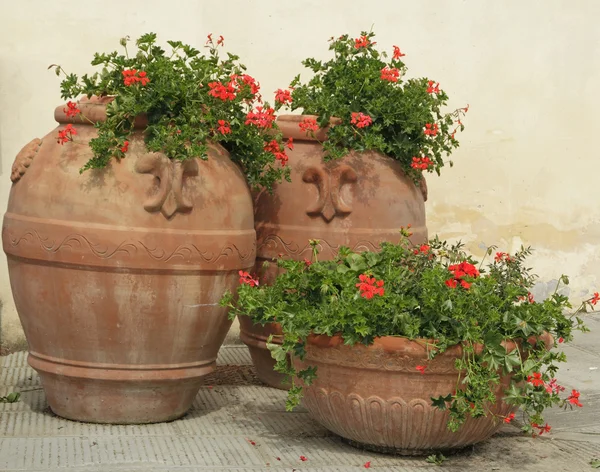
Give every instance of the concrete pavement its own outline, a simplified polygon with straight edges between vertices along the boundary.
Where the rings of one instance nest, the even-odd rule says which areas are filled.
[[[548,437],[536,438],[524,437],[515,426],[508,425],[490,440],[446,459],[441,466],[426,463],[425,458],[391,457],[354,449],[312,421],[303,409],[288,414],[284,408],[285,392],[262,386],[255,377],[246,348],[242,345],[225,345],[220,352],[218,371],[207,378],[190,412],[182,419],[168,423],[143,426],[117,426],[85,424],[57,418],[48,408],[36,373],[26,365],[26,353],[16,353],[0,359],[0,396],[16,390],[23,394],[20,402],[13,404],[0,404],[0,472],[33,471],[137,472],[141,471],[184,472],[213,470],[258,471],[262,470],[333,471],[365,470],[365,464],[370,462],[370,469],[381,471],[418,471],[422,470],[455,471],[469,470],[478,471],[592,471],[591,460],[600,456],[600,315],[591,315],[586,320],[593,332],[577,336],[575,342],[565,348],[570,362],[559,371],[559,379],[566,387],[580,390],[584,408],[572,411],[549,411],[546,416],[554,431]]]

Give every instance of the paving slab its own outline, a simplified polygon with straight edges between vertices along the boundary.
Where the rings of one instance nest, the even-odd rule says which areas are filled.
[[[179,420],[153,425],[95,425],[66,420],[55,416],[48,407],[37,374],[26,364],[26,353],[16,353],[0,358],[0,396],[16,390],[22,393],[21,401],[13,404],[0,404],[0,472],[80,471],[85,472],[159,472],[296,470],[333,472],[365,470],[364,464],[370,462],[370,470],[399,472],[428,470],[453,471],[591,471],[590,459],[600,457],[600,370],[593,367],[600,366],[600,316],[593,315],[587,320],[593,332],[577,336],[573,344],[562,347],[569,355],[569,363],[560,369],[559,378],[567,387],[580,389],[584,408],[572,411],[550,410],[546,417],[553,426],[553,433],[547,437],[535,438],[523,436],[515,426],[507,425],[491,439],[447,458],[441,466],[427,463],[423,457],[413,458],[388,456],[355,449],[313,421],[302,407],[291,413],[285,411],[285,392],[263,386],[256,377],[247,349],[242,345],[225,345],[220,352],[216,372],[206,377],[189,413]]]

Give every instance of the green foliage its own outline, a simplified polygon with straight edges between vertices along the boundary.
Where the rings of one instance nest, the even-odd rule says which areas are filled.
[[[12,392],[5,396],[0,397],[0,403],[15,403],[19,401],[20,399],[21,394],[18,392]]]
[[[319,126],[326,127],[334,116],[342,121],[329,129],[326,140],[323,144],[328,159],[335,159],[346,155],[350,150],[361,151],[371,150],[378,151],[399,161],[406,172],[417,182],[421,179],[423,170],[413,167],[413,157],[428,157],[432,162],[425,168],[430,172],[440,173],[440,169],[445,165],[444,156],[449,156],[459,144],[455,137],[455,132],[464,128],[460,119],[469,108],[462,108],[448,114],[442,111],[448,100],[447,94],[435,83],[426,78],[404,79],[407,70],[398,47],[389,61],[385,52],[375,50],[374,33],[362,32],[361,38],[355,40],[347,35],[330,39],[330,48],[335,58],[325,62],[309,58],[303,61],[303,65],[315,73],[307,83],[302,83],[299,74],[291,83],[292,94],[291,110],[302,109],[303,114],[317,115]],[[352,113],[364,113],[372,119],[372,124],[362,127],[352,123]],[[428,124],[438,126],[438,132],[434,135],[424,133]],[[399,76],[386,81],[384,73],[391,70]],[[275,108],[279,110],[284,104],[276,102]]]
[[[274,152],[265,150],[265,145],[274,139],[283,153],[283,144],[274,124],[270,122],[265,126],[246,124],[248,116],[262,103],[258,83],[245,73],[246,67],[238,61],[238,56],[229,53],[225,59],[219,57],[218,48],[222,41],[213,42],[210,35],[206,45],[209,54],[204,55],[198,50],[179,41],[167,41],[172,50],[168,52],[156,44],[156,34],[150,33],[141,36],[136,42],[137,52],[131,55],[126,45],[130,38],[123,38],[120,43],[125,53],[96,53],[91,64],[101,69],[93,74],[80,76],[65,73],[61,67],[55,65],[57,73],[66,76],[61,84],[61,94],[64,100],[81,96],[111,96],[115,99],[107,105],[107,120],[96,124],[98,136],[89,142],[94,155],[82,169],[103,168],[115,158],[119,159],[125,157],[124,145],[131,135],[136,117],[146,115],[148,122],[145,131],[146,148],[151,152],[162,152],[171,159],[184,160],[198,157],[206,159],[208,142],[219,142],[230,152],[232,160],[241,166],[251,186],[270,188],[273,183],[289,177],[289,171],[275,157]],[[234,94],[225,99],[209,94],[216,82]],[[221,132],[219,128],[225,122],[230,132]],[[128,83],[127,73],[133,74],[134,79]],[[270,109],[268,103],[263,103],[264,110]],[[148,80],[140,80],[141,74]]]
[[[529,419],[524,428],[530,432],[543,429],[542,410],[553,405],[570,406],[577,405],[576,397],[561,398],[562,389],[554,378],[558,363],[566,360],[564,353],[547,349],[539,337],[549,333],[559,342],[572,340],[573,329],[587,330],[577,315],[596,300],[586,300],[571,316],[564,313],[570,306],[568,299],[557,292],[544,301],[535,302],[529,291],[536,278],[524,264],[531,249],[522,247],[516,254],[497,253],[493,261],[484,267],[465,253],[461,244],[450,245],[436,237],[427,244],[415,247],[409,240],[407,230],[403,230],[399,244],[382,243],[379,252],[354,253],[347,248],[341,248],[337,257],[330,261],[318,261],[318,241],[312,241],[313,261],[278,260],[278,265],[284,270],[271,285],[256,287],[241,283],[235,299],[230,292],[223,297],[222,304],[231,308],[230,315],[247,314],[258,324],[279,322],[284,333],[281,345],[270,344],[277,370],[290,376],[293,383],[289,393],[287,408],[291,409],[299,403],[302,383],[309,384],[318,373],[312,366],[302,372],[295,372],[288,360],[287,354],[303,359],[308,335],[341,335],[346,344],[372,344],[376,337],[391,336],[437,340],[427,350],[431,359],[453,346],[461,344],[463,355],[456,360],[457,379],[455,390],[432,400],[432,405],[450,412],[448,427],[456,432],[468,417],[488,416],[490,405],[496,403],[494,390],[503,374],[512,374],[512,379],[503,399],[510,404],[520,407]],[[506,349],[505,342],[513,339],[522,349]]]
[[[432,454],[426,458],[426,462],[429,463],[434,464],[439,466],[442,465],[446,458],[443,454],[439,453],[435,454]]]

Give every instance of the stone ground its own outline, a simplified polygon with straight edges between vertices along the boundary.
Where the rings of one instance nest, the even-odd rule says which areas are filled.
[[[515,426],[508,425],[488,441],[451,456],[440,466],[427,463],[424,458],[393,457],[362,451],[349,446],[311,420],[303,409],[287,414],[284,408],[285,392],[262,386],[256,379],[246,347],[238,345],[226,345],[220,351],[218,371],[206,378],[191,411],[182,419],[167,423],[143,426],[118,426],[86,424],[62,419],[54,415],[47,406],[38,376],[26,365],[26,353],[16,353],[0,358],[0,396],[16,390],[23,394],[20,402],[13,404],[0,404],[0,472],[26,471],[157,472],[294,470],[299,471],[340,471],[363,470],[368,461],[372,470],[401,472],[427,470],[450,471],[592,471],[591,460],[600,457],[600,315],[588,317],[591,333],[579,335],[574,343],[565,347],[570,361],[559,371],[559,379],[568,387],[578,387],[585,407],[576,411],[549,411],[546,416],[553,429],[552,435],[535,439],[523,436]]]

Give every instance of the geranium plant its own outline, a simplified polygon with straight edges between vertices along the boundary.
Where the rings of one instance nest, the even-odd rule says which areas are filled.
[[[376,51],[373,32],[362,32],[359,38],[354,39],[348,35],[330,39],[330,49],[334,54],[333,59],[324,62],[309,58],[301,62],[315,74],[306,84],[302,82],[299,75],[294,78],[287,90],[278,90],[276,94],[275,109],[287,107],[292,110],[301,109],[304,115],[317,115],[318,119],[307,117],[299,125],[303,132],[314,134],[320,127],[325,128],[329,126],[326,139],[323,143],[326,159],[341,158],[351,150],[359,151],[372,150],[380,152],[399,161],[406,172],[417,182],[421,180],[423,171],[439,173],[444,164],[444,157],[450,155],[459,144],[455,136],[456,132],[464,128],[461,118],[468,110],[468,106],[449,112],[443,112],[449,98],[438,82],[427,78],[405,78],[407,68],[402,58],[406,55],[395,45],[389,58],[386,52]]]
[[[126,157],[136,118],[142,115],[148,119],[144,132],[146,148],[152,152],[161,152],[171,159],[182,160],[207,157],[207,146],[210,141],[222,144],[245,173],[250,185],[267,187],[288,176],[286,146],[276,129],[274,109],[262,101],[259,83],[248,74],[236,55],[228,53],[226,59],[220,59],[219,48],[225,43],[222,36],[216,39],[209,35],[206,43],[207,55],[179,41],[167,41],[172,50],[168,53],[156,43],[156,34],[148,33],[136,40],[137,52],[129,53],[127,37],[121,40],[124,53],[95,54],[92,65],[101,67],[100,72],[80,77],[71,73],[65,73],[62,67],[54,65],[57,75],[64,74],[65,78],[61,84],[61,96],[68,101],[65,113],[70,117],[83,117],[76,103],[70,100],[83,95],[115,98],[107,105],[107,120],[95,124],[99,134],[89,142],[94,155],[82,169],[103,168],[112,160]],[[77,126],[68,125],[58,133],[57,141],[62,144],[75,140]]]
[[[248,314],[255,323],[279,322],[284,334],[282,345],[271,344],[272,354],[277,361],[276,370],[290,375],[292,379],[287,404],[289,410],[298,404],[303,389],[294,376],[309,385],[318,373],[313,366],[297,372],[287,359],[289,354],[303,358],[308,335],[341,335],[345,344],[372,344],[376,337],[396,336],[427,343],[429,360],[455,345],[461,345],[463,354],[456,362],[456,390],[430,400],[435,407],[449,410],[449,428],[456,432],[468,416],[480,417],[489,415],[489,406],[496,403],[494,391],[503,375],[511,375],[510,387],[505,391],[503,401],[523,409],[524,429],[530,433],[541,434],[550,430],[542,415],[544,408],[552,406],[581,407],[578,390],[566,391],[556,381],[557,364],[566,360],[565,354],[552,347],[572,338],[574,329],[586,330],[579,315],[600,299],[597,292],[569,315],[564,312],[571,307],[569,300],[557,289],[547,300],[535,301],[530,291],[536,278],[524,264],[531,250],[524,247],[513,255],[497,251],[489,264],[479,263],[467,254],[460,243],[451,245],[436,238],[421,246],[413,246],[409,239],[409,229],[403,229],[399,244],[383,243],[380,252],[355,253],[344,247],[333,261],[318,261],[318,241],[312,241],[314,259],[302,261],[278,260],[279,267],[285,269],[272,285],[260,285],[255,277],[243,272],[237,296],[226,294],[221,302],[231,308],[231,315]],[[505,342],[513,340],[521,349],[506,349]],[[415,366],[415,373],[427,373],[427,364]],[[567,276],[561,276],[559,284],[568,284]],[[514,414],[500,420],[511,423]]]

